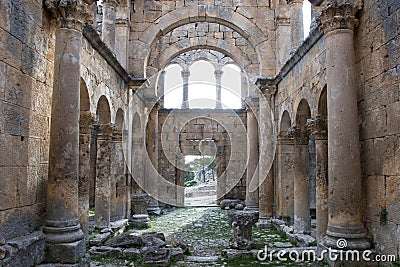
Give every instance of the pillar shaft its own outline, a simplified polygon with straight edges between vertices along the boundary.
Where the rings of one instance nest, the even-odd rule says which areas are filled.
[[[112,132],[113,130],[110,124],[104,124],[99,126],[98,136],[97,143],[97,149],[96,174],[97,172],[96,181],[95,204],[95,225],[100,228],[109,227],[111,214],[110,212],[111,184],[111,167],[112,141]]]
[[[316,203],[317,239],[322,240],[326,233],[328,222],[328,143],[327,136],[326,119],[318,116],[314,119],[308,121],[307,126],[312,132],[315,137],[316,153]]]
[[[47,185],[47,195],[46,218],[44,230],[47,246],[46,261],[50,263],[59,263],[74,264],[84,255],[85,249],[84,235],[79,224],[78,197],[79,165],[79,131],[80,99],[80,65],[82,41],[82,31],[87,15],[87,5],[80,1],[61,2],[57,1],[46,1],[45,6],[59,22],[59,27],[55,33],[55,47],[54,70],[50,138],[49,163],[49,173]]]
[[[124,18],[118,18],[120,19],[116,19],[115,26],[115,50],[116,56],[122,67],[127,68],[128,53],[129,33],[129,23],[128,19]]]
[[[308,164],[308,135],[304,128],[305,127],[292,127],[291,132],[294,138],[294,228],[295,232],[300,232],[310,233],[311,229],[310,212],[309,189]]]
[[[181,74],[183,81],[183,93],[182,104],[181,108],[189,108],[189,104],[188,99],[189,95],[188,89],[189,91],[189,83],[190,71],[186,70],[183,70],[181,73]]]
[[[127,184],[126,186],[125,165],[124,154],[123,150],[122,131],[121,129],[114,129],[113,140],[112,139],[113,152],[111,156],[112,167],[111,170],[112,174],[111,177],[114,177],[114,181],[113,185],[115,189],[110,192],[114,192],[114,196],[111,199],[111,220],[118,220],[126,218],[126,213],[127,207],[126,197],[127,191],[126,193]]]
[[[302,10],[303,0],[287,0],[288,3],[290,8],[290,14],[291,42],[291,50],[293,51],[303,42],[304,34],[303,18],[303,14]]]
[[[158,165],[158,114],[159,104],[157,103],[152,108],[149,115],[147,125],[147,142],[148,146],[147,149],[148,159],[146,162],[146,192],[151,196],[148,207],[148,211],[158,213],[159,211],[159,205],[158,201],[159,197],[158,190],[158,171],[157,173]]]
[[[103,13],[102,24],[102,38],[104,42],[113,51],[114,51],[115,45],[116,23],[115,25],[116,19],[116,12],[117,0],[103,0],[103,5],[102,9]]]
[[[338,3],[334,0],[322,13],[321,18],[325,35],[327,78],[328,141],[329,175],[329,213],[326,245],[336,247],[336,241],[340,238],[347,238],[347,249],[364,249],[369,247],[369,243],[365,240],[366,232],[363,223],[361,197],[361,174],[358,123],[357,90],[355,85],[354,54],[354,38],[355,13],[362,7],[353,1],[342,1]]]
[[[222,101],[221,94],[221,87],[223,71],[221,70],[215,70],[214,73],[216,81],[216,108],[218,109],[222,109],[222,104],[221,99]]]
[[[257,209],[258,207],[259,190],[258,186],[259,184],[258,165],[259,157],[258,128],[258,124],[256,116],[253,112],[257,112],[259,110],[253,110],[249,107],[247,110],[247,140],[248,148],[247,150],[248,154],[248,158],[246,178],[246,209]],[[256,187],[252,188],[249,186],[252,182]]]
[[[294,147],[293,138],[291,138],[285,134],[281,134],[278,136],[277,147],[277,183],[276,183],[278,194],[278,198],[276,202],[276,211],[278,216],[288,216],[293,219],[294,213],[294,190],[293,186],[294,180]]]
[[[78,202],[79,210],[79,221],[81,225],[82,230],[86,237],[88,236],[89,216],[89,197],[90,181],[89,177],[90,173],[90,154],[91,136],[92,124],[95,120],[93,115],[88,111],[86,112],[81,112],[79,124],[80,128],[79,139],[79,181],[78,192],[79,198]]]

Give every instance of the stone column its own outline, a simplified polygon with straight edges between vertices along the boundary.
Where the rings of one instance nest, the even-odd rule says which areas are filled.
[[[128,53],[129,33],[129,21],[127,17],[124,17],[116,19],[115,26],[115,50],[116,56],[122,67],[127,68]]]
[[[288,14],[285,14],[287,11],[282,8],[280,8],[278,17],[277,17],[275,22],[276,28],[276,41],[277,64],[278,68],[281,68],[289,57],[291,48],[291,46],[287,45],[280,45],[283,44],[288,44],[291,42],[290,37],[291,39],[290,30],[290,20]]]
[[[256,116],[253,112],[258,112],[258,98],[248,98],[246,102],[248,103],[247,110],[247,149],[248,157],[246,177],[246,209],[257,210],[259,206],[259,187],[258,189],[259,181],[258,171],[259,155],[258,128],[258,124]],[[255,190],[251,191],[250,184],[251,183],[256,186]]]
[[[113,152],[111,156],[112,168],[112,174],[110,178],[114,177],[114,184],[113,182],[114,189],[110,191],[114,193],[114,195],[111,199],[111,218],[113,221],[122,219],[126,217],[126,204],[127,206],[126,197],[126,188],[127,188],[126,184],[125,167],[126,163],[125,162],[123,149],[122,130],[115,128],[113,134],[112,138],[112,142]]]
[[[85,253],[85,243],[84,236],[79,223],[78,194],[79,170],[79,148],[80,84],[80,66],[82,39],[82,31],[89,14],[87,4],[79,0],[75,1],[62,2],[49,0],[45,2],[45,6],[59,22],[55,34],[54,72],[50,136],[49,169],[47,188],[46,220],[44,230],[47,245],[46,262],[55,263],[75,264]]]
[[[79,198],[78,202],[79,208],[79,221],[83,232],[87,238],[88,234],[89,218],[89,195],[90,181],[89,177],[90,173],[90,152],[92,124],[94,123],[95,119],[94,115],[88,111],[86,112],[81,112],[80,114],[79,129],[80,127],[79,136],[79,177],[78,192]]]
[[[96,174],[97,172],[96,180],[95,203],[95,225],[100,228],[109,227],[110,223],[110,215],[111,181],[111,164],[112,142],[113,127],[109,124],[104,124],[99,126],[97,144],[97,156],[96,167],[97,165]]]
[[[148,212],[153,213],[159,214],[160,210],[158,200],[159,197],[158,192],[158,179],[157,181],[158,173],[157,171],[158,167],[158,117],[159,103],[156,103],[151,109],[148,119],[147,126],[147,150],[148,156],[150,161],[147,162],[146,171],[146,192],[151,195],[151,197],[148,206]]]
[[[103,0],[103,5],[102,9],[103,13],[102,26],[102,39],[105,44],[113,51],[115,46],[116,26],[115,21],[116,23],[116,8],[118,4],[118,0]]]
[[[159,103],[160,107],[164,107],[164,103],[165,85],[165,70],[161,70],[158,78],[157,87],[157,96],[159,100]]]
[[[183,81],[183,95],[181,108],[184,109],[190,108],[189,107],[188,97],[189,83],[190,71],[188,70],[183,70],[181,73],[181,74]]]
[[[304,37],[303,16],[302,10],[303,0],[286,0],[289,5],[290,11],[290,17],[291,47],[291,51],[293,52],[303,41]]]
[[[282,132],[278,135],[277,144],[277,157],[276,161],[277,165],[277,182],[276,186],[279,193],[278,198],[276,202],[276,214],[279,216],[289,216],[292,220],[294,216],[294,191],[293,187],[294,179],[294,143],[293,138],[289,137],[286,132]]]
[[[366,239],[366,231],[363,225],[361,186],[360,148],[358,125],[357,90],[355,83],[354,57],[354,26],[356,22],[355,14],[361,7],[360,1],[331,1],[330,5],[323,10],[321,19],[325,35],[327,79],[328,141],[329,175],[329,193],[328,208],[329,212],[327,236],[325,244],[330,247],[336,247],[336,241],[340,238],[345,238],[347,242],[347,249],[367,249],[370,245]]]
[[[215,70],[214,73],[216,81],[216,109],[222,109],[221,94],[221,87],[223,71],[221,70]]]
[[[327,136],[326,119],[318,116],[316,118],[308,121],[307,126],[311,131],[315,137],[316,153],[316,209],[317,231],[317,239],[322,240],[326,233],[328,221],[328,143]]]
[[[295,232],[300,233],[310,233],[311,229],[310,213],[309,192],[308,164],[308,134],[305,127],[291,127],[290,130],[290,134],[294,139],[294,228]]]

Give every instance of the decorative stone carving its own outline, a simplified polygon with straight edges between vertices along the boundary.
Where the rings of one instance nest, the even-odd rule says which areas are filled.
[[[288,137],[294,139],[295,144],[308,144],[308,138],[309,140],[307,128],[305,127],[294,126],[288,129]]]
[[[307,128],[316,138],[317,139],[327,139],[327,122],[326,118],[322,118],[321,116],[317,116],[313,119],[308,119],[307,122]]]
[[[66,0],[45,0],[45,7],[49,10],[53,17],[55,19],[59,22],[60,28],[75,29],[82,32],[84,26],[88,23],[90,24],[93,22],[94,14],[95,14],[94,9],[90,6],[96,1],[92,0],[72,0],[74,1]]]
[[[345,29],[354,30],[354,27],[357,25],[358,21],[355,17],[356,12],[362,8],[362,1],[341,1],[333,0],[328,2],[327,6],[323,9],[320,17],[322,25],[322,29],[325,33],[325,34],[333,31],[341,29]]]

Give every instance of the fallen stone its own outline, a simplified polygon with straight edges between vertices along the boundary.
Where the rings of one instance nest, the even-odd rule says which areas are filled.
[[[156,248],[152,247],[154,248],[148,248],[143,257],[143,265],[160,266],[168,266],[170,261],[170,252],[168,249],[164,248]]]
[[[112,232],[111,228],[106,227],[106,228],[101,229],[100,232],[103,233],[111,233]]]
[[[145,246],[152,247],[159,247],[157,248],[164,247],[166,244],[167,243],[156,236],[157,235],[151,234],[144,234],[143,236],[142,234],[142,239]]]
[[[146,235],[146,236],[150,235],[160,239],[163,241],[167,241],[166,240],[164,233],[151,232],[149,233],[142,234],[144,235],[142,236]]]
[[[129,247],[139,248],[143,246],[144,244],[141,236],[131,235],[127,233],[122,234],[112,238],[105,242],[106,247],[107,246],[114,247],[131,248]]]
[[[111,234],[110,232],[106,232],[108,233],[103,233],[95,235],[93,238],[89,240],[90,247],[91,246],[99,246],[105,242],[110,238]]]
[[[289,242],[275,242],[271,245],[274,247],[279,248],[289,248],[294,246]]]
[[[182,249],[180,248],[168,248],[168,249],[170,252],[170,256],[172,260],[176,261],[183,260],[184,258],[184,253]]]
[[[294,229],[292,227],[288,226],[284,225],[286,226],[284,226],[280,229],[282,230],[286,233],[293,233],[294,231]]]
[[[229,225],[233,228],[233,237],[229,240],[230,248],[247,250],[251,249],[253,244],[252,237],[252,227],[258,220],[258,212],[254,211],[228,211],[228,221]]]
[[[277,226],[284,225],[286,225],[286,222],[282,220],[278,219],[271,219],[271,223]]]
[[[178,239],[172,239],[171,241],[171,245],[176,248],[181,248],[183,251],[183,253],[187,253],[189,251],[189,247],[187,243],[182,240]]]
[[[93,247],[88,250],[89,254],[93,256],[102,256],[113,257],[122,256],[123,254],[123,250],[120,248],[111,247],[107,246],[100,246],[98,247]]]
[[[113,222],[110,223],[110,227],[112,232],[114,233],[122,229],[127,225],[128,221],[128,219],[123,219],[121,220],[120,220]]]
[[[136,248],[128,248],[123,250],[123,258],[126,259],[136,259],[140,257],[141,255],[141,250]]]
[[[191,262],[205,263],[209,263],[216,262],[218,260],[218,256],[186,256],[184,261]]]
[[[223,199],[220,203],[220,208],[223,209],[227,209],[225,208],[229,207],[229,209],[234,209],[236,205],[241,204],[243,205],[242,201],[238,199]]]
[[[235,209],[238,210],[243,210],[244,209],[244,205],[240,203],[240,204],[235,205]]]
[[[223,249],[221,253],[222,257],[226,258],[227,259],[243,259],[252,258],[253,256],[253,255],[252,251],[246,250],[228,249]]]
[[[312,236],[304,234],[287,234],[288,238],[293,241],[296,242],[299,246],[303,246],[306,247],[311,245],[309,244],[315,243],[316,240]]]

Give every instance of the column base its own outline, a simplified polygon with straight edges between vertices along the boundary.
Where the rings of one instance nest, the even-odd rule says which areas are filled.
[[[51,221],[47,221],[45,227],[42,228],[45,234],[46,245],[46,249],[45,262],[50,263],[59,263],[72,264],[77,263],[84,257],[86,249],[86,244],[83,233],[79,224],[74,220],[75,221],[59,222]]]
[[[368,240],[367,241],[365,228],[361,225],[355,225],[353,226],[344,228],[344,227],[333,226],[329,226],[324,239],[324,245],[332,248],[346,250],[365,250],[370,248],[372,246]]]
[[[148,228],[150,225],[150,219],[148,215],[146,214],[134,214],[136,215],[131,215],[133,216],[129,219],[129,223],[137,227],[146,228]]]
[[[259,207],[258,206],[254,206],[248,205],[250,206],[247,206],[243,209],[246,211],[259,211]]]
[[[150,214],[154,214],[159,215],[161,214],[161,210],[157,203],[149,203],[147,208],[147,212]]]
[[[260,229],[268,229],[270,228],[272,224],[271,222],[271,218],[267,217],[260,217],[257,223],[256,222],[256,227]]]

